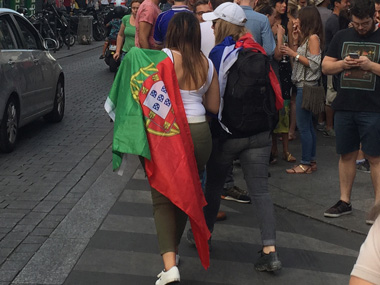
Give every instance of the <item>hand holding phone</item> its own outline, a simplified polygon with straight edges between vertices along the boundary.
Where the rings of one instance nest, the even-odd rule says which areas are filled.
[[[350,52],[349,54],[350,58],[355,59],[359,59],[359,54],[357,53]]]

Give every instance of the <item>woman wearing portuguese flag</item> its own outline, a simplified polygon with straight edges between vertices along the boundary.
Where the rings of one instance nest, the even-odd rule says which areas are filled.
[[[201,39],[199,22],[193,13],[182,12],[175,15],[169,23],[166,39],[166,47],[162,50],[172,59],[177,78],[181,96],[190,130],[193,143],[195,156],[199,174],[203,175],[205,165],[209,158],[211,152],[212,144],[210,129],[206,119],[206,110],[214,114],[218,113],[220,96],[219,95],[219,86],[215,69],[213,63],[203,55],[200,49],[201,45]],[[187,220],[187,215],[180,209],[176,206],[164,195],[152,188],[152,196],[154,212],[154,216],[157,232],[160,250],[163,260],[165,269],[158,276],[157,285],[167,284],[173,282],[180,281],[180,277],[177,265],[179,261],[178,248]]]

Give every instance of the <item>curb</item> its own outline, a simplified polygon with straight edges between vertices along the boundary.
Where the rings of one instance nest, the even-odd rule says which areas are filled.
[[[94,44],[86,45],[81,45],[77,43],[72,47],[71,46],[70,50],[66,49],[59,49],[61,50],[55,52],[51,52],[51,55],[56,59],[61,59],[69,57],[83,53],[102,47],[104,43],[104,41],[93,41]],[[74,46],[74,51],[73,49]]]

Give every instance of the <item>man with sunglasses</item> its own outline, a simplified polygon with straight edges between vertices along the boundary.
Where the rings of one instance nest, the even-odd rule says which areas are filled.
[[[351,9],[352,19],[352,28],[339,31],[332,40],[322,64],[322,71],[328,75],[338,75],[337,86],[337,96],[331,105],[335,112],[336,152],[341,155],[339,163],[340,193],[340,200],[325,212],[324,216],[333,218],[352,213],[352,207],[350,201],[352,188],[356,173],[356,158],[361,144],[371,168],[371,176],[375,194],[375,202],[380,202],[380,63],[380,31],[376,25],[375,14],[374,0],[356,1]],[[369,225],[374,221],[366,220]]]

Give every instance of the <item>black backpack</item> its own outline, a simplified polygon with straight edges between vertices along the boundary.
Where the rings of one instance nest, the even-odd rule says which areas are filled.
[[[275,95],[271,85],[269,76],[270,68],[270,61],[268,57],[255,49],[244,49],[239,52],[238,58],[229,71],[224,97],[224,105],[221,122],[229,129],[233,136],[245,137],[257,134],[266,131],[273,131],[277,124],[278,120],[278,113],[275,106]]]

